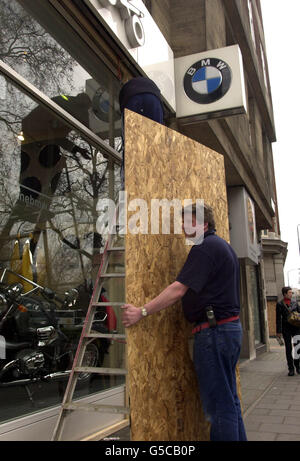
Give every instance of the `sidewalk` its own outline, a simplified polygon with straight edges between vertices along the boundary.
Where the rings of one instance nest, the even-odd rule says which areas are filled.
[[[270,352],[263,353],[254,360],[249,360],[240,363],[241,384],[244,419],[247,435],[249,441],[300,441],[300,376],[295,371],[295,376],[291,377],[287,376],[288,371],[285,356],[285,348],[280,346],[274,338],[270,338]]]
[[[277,343],[276,338],[270,338],[270,352],[263,353],[253,360],[242,360],[239,365],[241,381],[242,401],[244,421],[247,435],[249,441],[300,441],[300,375],[296,374],[292,377],[287,376],[288,371],[286,363],[285,352],[285,348]],[[130,434],[129,427],[112,435],[111,437],[121,441],[130,440]]]

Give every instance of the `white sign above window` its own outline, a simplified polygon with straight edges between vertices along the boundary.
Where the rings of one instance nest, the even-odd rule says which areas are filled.
[[[133,48],[139,47],[144,45],[145,41],[145,34],[141,20],[145,16],[142,12],[127,0],[98,0],[104,8],[109,8],[110,6],[118,8],[120,15],[124,22],[125,31],[128,41]]]

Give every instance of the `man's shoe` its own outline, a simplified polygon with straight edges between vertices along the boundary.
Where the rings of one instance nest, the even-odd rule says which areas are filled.
[[[297,374],[300,374],[300,367],[297,367],[296,370]]]
[[[289,370],[288,375],[289,376],[294,376],[295,374],[294,370],[292,369],[293,370]]]

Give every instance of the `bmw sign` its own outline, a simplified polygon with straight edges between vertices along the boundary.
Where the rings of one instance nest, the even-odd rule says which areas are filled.
[[[213,118],[242,113],[246,113],[246,103],[242,59],[238,45],[228,47],[183,57],[175,59],[176,96],[176,112],[178,118],[196,116],[200,119]]]
[[[202,104],[208,104],[217,101],[225,95],[229,89],[231,84],[231,72],[229,66],[223,61],[213,58],[207,58],[193,64],[186,72],[184,79],[184,89],[188,97],[194,102]]]

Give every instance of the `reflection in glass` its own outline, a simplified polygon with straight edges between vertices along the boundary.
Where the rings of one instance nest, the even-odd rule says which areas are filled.
[[[109,162],[102,153],[42,105],[38,104],[4,79],[6,96],[0,108],[0,159],[2,167],[0,182],[0,254],[1,274],[0,294],[7,298],[13,309],[1,326],[1,322],[8,311],[3,302],[0,306],[0,333],[7,339],[7,360],[0,360],[0,391],[1,421],[23,415],[61,402],[66,383],[65,374],[71,367],[104,245],[104,238],[97,231],[98,201],[108,196],[109,190],[115,195],[120,187],[118,168],[115,164],[114,177],[109,174]],[[124,343],[101,339],[90,344],[85,357],[85,364],[117,368],[124,368]],[[124,377],[93,376],[82,374],[75,396],[79,397],[123,383]],[[93,329],[100,332],[116,331],[123,334],[119,310],[106,307],[99,309]],[[124,301],[124,281],[108,282],[101,300]],[[124,271],[124,261],[121,255],[116,255],[113,271]],[[12,290],[11,284],[21,284],[23,296],[17,297],[17,290]],[[73,298],[75,288],[79,295]]]
[[[52,23],[52,18],[45,11],[42,16],[51,31],[51,36],[24,8],[29,7],[28,3],[14,0],[1,0],[0,19],[0,58],[69,113],[103,139],[107,139],[113,146],[112,137],[116,140],[121,136],[121,119],[118,98],[121,83],[103,66],[95,66],[94,75],[89,74],[80,64],[85,54],[79,46],[74,45],[73,41],[65,34],[59,33],[62,25]],[[72,45],[72,56],[67,50]],[[58,40],[54,37],[59,34]]]

